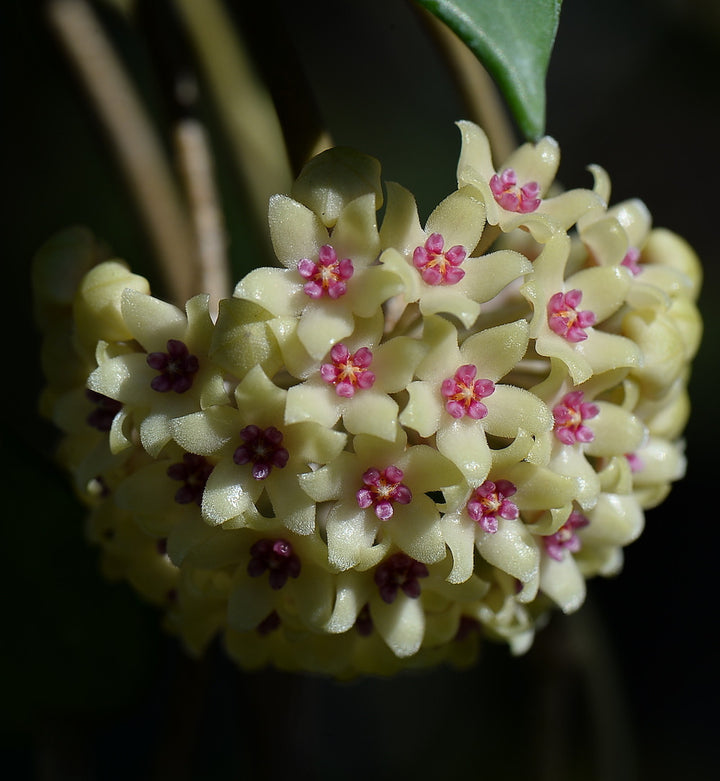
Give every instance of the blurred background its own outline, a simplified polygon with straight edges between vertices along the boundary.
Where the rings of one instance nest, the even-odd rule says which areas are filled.
[[[718,519],[706,501],[714,437],[719,436],[714,385],[718,375],[718,280],[715,201],[720,172],[718,151],[720,12],[715,0],[587,0],[565,3],[548,76],[547,132],[559,141],[563,154],[559,179],[566,187],[589,186],[588,163],[604,165],[613,180],[613,202],[639,195],[652,211],[655,225],[671,228],[692,243],[705,265],[702,307],[707,332],[690,382],[694,408],[687,432],[688,474],[661,507],[649,512],[643,537],[627,549],[625,570],[615,579],[592,581],[587,605],[575,617],[555,617],[526,656],[512,659],[504,647],[486,646],[477,667],[462,672],[447,669],[347,684],[274,672],[240,674],[215,647],[202,662],[192,662],[157,627],[157,616],[121,584],[106,584],[98,574],[97,553],[83,541],[82,512],[51,460],[53,432],[36,415],[41,380],[32,315],[29,264],[36,249],[57,230],[72,224],[86,224],[162,293],[150,241],[98,119],[47,23],[43,3],[10,0],[0,6],[0,72],[3,113],[2,169],[7,185],[3,224],[4,323],[9,353],[3,374],[2,471],[8,503],[2,513],[3,532],[0,750],[7,779],[79,779],[376,778],[439,776],[553,779],[711,779],[717,766],[718,646],[711,581],[717,571]],[[275,0],[258,9],[238,0],[228,3],[245,28],[284,20],[304,75],[316,90],[316,108],[337,141],[380,158],[386,179],[399,181],[417,194],[424,215],[453,188],[460,137],[452,123],[464,112],[425,28],[404,0],[350,0],[341,6],[328,0]],[[107,3],[96,6],[161,129],[174,119],[154,70],[152,33],[136,36]],[[250,266],[262,251],[246,213],[226,142],[214,135],[217,170],[235,274]],[[217,119],[208,108],[204,118],[215,134]]]

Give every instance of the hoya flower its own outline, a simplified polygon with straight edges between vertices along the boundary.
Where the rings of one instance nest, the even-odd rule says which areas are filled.
[[[214,460],[216,464],[207,481],[202,498],[202,514],[210,524],[226,524],[229,520],[238,528],[256,522],[262,513],[261,497],[266,496],[272,510],[271,514],[281,518],[288,528],[300,534],[309,534],[315,526],[315,505],[300,488],[298,475],[310,470],[311,465],[323,464],[335,458],[345,444],[345,435],[311,422],[284,423],[285,404],[288,392],[272,383],[260,367],[256,367],[237,385],[234,395],[235,406],[215,406],[177,418],[172,421],[173,438],[184,450]]]
[[[593,375],[620,368],[636,366],[641,363],[641,354],[636,344],[630,339],[605,329],[604,323],[622,307],[631,283],[631,274],[626,268],[619,266],[584,268],[564,278],[570,250],[570,240],[566,234],[555,234],[547,242],[533,265],[534,272],[522,288],[521,293],[533,306],[533,316],[530,325],[530,335],[535,341],[535,349],[541,355],[561,360],[566,366],[576,385]]]
[[[403,336],[395,337],[381,343],[383,322],[380,317],[358,320],[358,326],[350,337],[332,347],[324,362],[316,362],[309,370],[307,380],[289,388],[285,413],[285,422],[313,421],[331,429],[341,417],[345,429],[353,434],[363,433],[394,441],[397,435],[399,407],[391,396],[405,389],[413,378],[415,370],[426,350],[425,345],[418,340]]]
[[[517,579],[523,586],[520,598],[524,601],[531,601],[537,593],[540,553],[540,546],[532,531],[553,526],[568,516],[572,502],[578,491],[577,481],[571,477],[561,476],[545,467],[511,459],[501,451],[495,457],[495,463],[487,477],[466,488],[458,488],[449,494],[448,509],[441,522],[444,538],[452,554],[453,566],[448,576],[450,583],[463,583],[473,572],[475,550],[490,564]]]
[[[533,231],[548,225],[547,218],[562,231],[566,230],[584,215],[605,208],[605,203],[598,193],[583,189],[572,190],[552,197],[545,197],[554,180],[560,160],[560,150],[554,139],[546,136],[536,144],[527,143],[520,147],[498,168],[494,166],[487,136],[477,125],[466,121],[457,122],[462,136],[462,147],[457,170],[459,187],[470,184],[479,191],[485,204],[488,224],[499,226],[504,233],[522,225]]]
[[[438,522],[440,514],[436,504],[427,494],[457,483],[462,476],[449,460],[427,445],[408,446],[405,433],[400,431],[393,443],[360,433],[353,440],[353,452],[344,452],[321,469],[300,476],[302,489],[316,502],[332,502],[325,523],[329,561],[332,566],[340,570],[356,567],[364,570],[376,565],[383,557],[393,543],[409,556],[425,564],[435,563],[445,557],[445,545]]]
[[[435,208],[423,229],[420,224],[413,195],[399,185],[390,183],[388,187],[388,204],[380,235],[383,251],[381,258],[382,266],[391,270],[403,281],[403,299],[405,303],[418,302],[421,314],[427,315],[442,312],[454,315],[468,328],[475,321],[483,303],[489,301],[511,282],[529,271],[531,266],[525,257],[511,251],[500,251],[479,257],[471,257],[485,227],[485,207],[475,188],[465,187],[450,195]]]
[[[552,443],[549,465],[556,473],[576,478],[579,488],[575,499],[585,511],[594,506],[601,488],[601,479],[596,466],[598,460],[606,462],[612,458],[635,452],[647,439],[647,428],[638,417],[622,407],[598,397],[612,381],[613,374],[594,378],[579,386],[574,386],[564,369],[557,365],[546,381],[534,389],[553,410],[554,421]]]
[[[298,333],[296,338],[313,359],[322,359],[334,345],[351,334],[355,326],[355,317],[372,318],[386,300],[400,291],[400,280],[387,269],[374,264],[379,254],[380,244],[376,221],[376,210],[381,204],[381,190],[378,183],[365,188],[371,190],[348,201],[345,197],[348,182],[330,185],[342,203],[329,224],[323,223],[323,216],[297,200],[283,195],[272,196],[269,207],[270,232],[274,249],[283,269],[257,269],[244,278],[235,288],[234,297],[255,301]],[[369,158],[362,167],[373,167],[367,179],[372,183],[378,178]],[[338,156],[338,150],[330,150],[327,155]],[[314,168],[305,174],[312,180]],[[304,190],[303,174],[298,189]],[[310,189],[323,189],[317,182]],[[356,185],[354,176],[349,183]]]
[[[408,385],[410,400],[400,416],[400,423],[416,430],[423,438],[436,434],[437,449],[460,468],[467,480],[483,480],[487,476],[492,457],[486,434],[508,439],[514,439],[522,429],[539,440],[551,430],[552,420],[549,409],[532,393],[512,385],[499,384],[499,380],[511,371],[525,354],[528,343],[528,328],[525,319],[487,329],[467,337],[459,347],[457,329],[445,319],[436,316],[425,320],[424,338],[430,349],[415,373],[420,379]]]
[[[194,524],[201,516],[200,510],[206,484],[215,465],[214,461],[198,454],[185,452],[173,442],[164,449],[163,456],[136,469],[117,485],[114,491],[114,501],[121,508],[132,513],[137,523],[151,535],[168,540],[168,550],[173,547],[172,536],[180,529]]]
[[[127,287],[119,296],[119,311],[130,338],[134,339],[140,349],[116,349],[113,344],[101,343],[97,352],[98,366],[88,378],[88,387],[95,392],[121,403],[123,407],[116,417],[111,433],[111,446],[115,451],[130,446],[125,428],[131,423],[138,427],[142,445],[150,455],[157,456],[171,438],[171,420],[202,408],[227,402],[222,376],[207,358],[213,325],[208,310],[208,296],[197,296],[188,302],[185,314],[175,306]]]
[[[337,575],[337,592],[333,612],[327,626],[328,630],[341,636],[350,632],[362,643],[370,643],[378,634],[396,657],[405,658],[416,655],[422,648],[445,647],[457,636],[461,629],[463,610],[471,611],[487,592],[487,584],[475,575],[462,585],[451,586],[446,579],[448,565],[447,559],[435,564],[425,564],[401,551],[393,549],[372,569],[366,571],[348,570]]]
[[[175,601],[179,571],[167,555],[164,539],[146,534],[136,523],[132,514],[118,507],[110,497],[91,510],[87,525],[89,539],[100,546],[102,551],[102,566],[105,576],[112,580],[125,579],[146,599],[155,604],[166,606]]]

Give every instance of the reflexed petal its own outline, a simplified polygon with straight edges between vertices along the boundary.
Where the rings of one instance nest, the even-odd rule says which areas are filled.
[[[240,516],[255,517],[257,513],[254,503],[259,497],[264,487],[262,481],[255,480],[250,476],[248,468],[236,465],[232,460],[227,459],[218,463],[208,479],[203,496],[202,505],[202,515],[210,524],[217,525]]]
[[[584,602],[586,591],[584,578],[580,572],[571,554],[566,553],[562,561],[556,561],[543,552],[540,574],[540,589],[558,605],[564,613],[571,613],[578,609]]]
[[[523,389],[508,385],[496,385],[494,393],[484,400],[488,410],[487,416],[482,420],[483,428],[488,432],[497,436],[508,438],[515,437],[520,427],[534,435],[550,431],[553,426],[553,420],[552,415],[547,405],[530,392]]]
[[[482,303],[491,300],[512,281],[532,271],[532,264],[522,254],[509,250],[502,250],[476,258],[469,258],[462,264],[467,274],[456,287],[472,300]]]
[[[336,393],[334,387],[325,383],[321,386],[317,383],[306,382],[292,387],[288,390],[285,411],[285,423],[291,424],[301,421],[312,421],[324,426],[331,428],[340,417],[340,410],[341,400]]]
[[[407,389],[410,399],[405,408],[399,416],[399,420],[402,425],[414,429],[423,437],[429,437],[438,430],[443,410],[442,398],[436,388],[429,382],[416,381],[410,384]]]
[[[269,312],[277,316],[297,316],[307,304],[308,299],[303,290],[302,279],[294,268],[290,269],[258,268],[252,271],[243,278],[236,286],[233,294],[235,298],[256,302]]]
[[[638,418],[614,404],[600,401],[596,403],[600,413],[590,420],[588,424],[594,434],[593,440],[585,445],[585,451],[588,455],[606,457],[633,452],[639,448],[646,436],[646,428]]]
[[[129,288],[124,290],[121,299],[121,309],[123,317],[132,336],[149,353],[158,351],[165,352],[168,339],[183,339],[187,326],[186,316],[181,310],[171,304]]]
[[[395,511],[393,516],[387,523],[386,531],[398,547],[413,558],[426,564],[436,563],[444,558],[446,554],[445,544],[439,522],[440,515],[432,501],[427,496],[414,494],[410,505],[403,506],[395,505]]]
[[[239,432],[240,426],[237,411],[230,407],[214,407],[201,412],[194,413],[172,420],[171,427],[173,438],[185,451],[205,456],[219,451]]]
[[[461,351],[463,362],[477,366],[478,378],[486,378],[496,382],[514,368],[518,362],[525,355],[529,338],[527,321],[525,319],[483,330],[467,338],[461,346]]]
[[[342,305],[341,301],[320,301],[306,309],[301,318],[297,330],[298,338],[309,354],[317,360],[323,359],[333,346],[352,333],[354,326],[352,312]]]
[[[486,478],[491,466],[492,459],[483,428],[478,422],[466,419],[454,420],[450,425],[443,426],[438,432],[436,438],[438,450],[455,464],[462,472],[465,479],[472,484],[479,484]]]
[[[476,189],[472,187],[466,186],[453,193],[442,201],[433,211],[426,222],[425,231],[427,235],[435,233],[441,234],[444,240],[444,247],[445,251],[456,245],[464,247],[468,255],[472,253],[481,238],[485,223],[485,206]]]
[[[299,260],[305,258],[316,259],[321,246],[328,243],[328,234],[325,227],[315,213],[300,203],[284,195],[275,195],[270,198],[268,210],[268,218],[272,242],[277,258],[286,268],[294,271]]]
[[[425,627],[425,614],[420,600],[409,598],[400,591],[392,604],[387,604],[378,598],[374,598],[371,603],[371,613],[375,627],[385,642],[396,656],[403,658],[411,656],[419,650],[423,639]]]
[[[395,441],[398,425],[398,407],[396,402],[388,396],[371,390],[358,391],[353,398],[346,401],[343,416],[343,421],[348,431],[353,434],[367,434],[391,441]]]
[[[482,557],[490,564],[511,575],[524,583],[530,582],[538,573],[540,560],[540,551],[534,537],[527,529],[521,520],[500,519],[497,532],[491,534],[484,532],[478,528],[477,535],[477,548]]]

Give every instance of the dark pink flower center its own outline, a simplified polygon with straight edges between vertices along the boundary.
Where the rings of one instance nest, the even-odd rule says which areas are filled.
[[[487,480],[474,490],[466,506],[467,512],[470,518],[478,523],[482,530],[489,533],[495,533],[498,529],[498,517],[510,520],[518,518],[519,512],[517,505],[507,498],[518,492],[516,486],[508,480],[501,479],[494,482]]]
[[[584,391],[574,391],[565,395],[559,404],[553,408],[555,437],[564,444],[572,445],[577,442],[584,443],[591,442],[594,438],[594,433],[588,426],[584,425],[584,421],[596,417],[599,413],[599,407],[595,404],[583,401]]]
[[[573,553],[578,552],[581,548],[581,541],[574,530],[585,527],[590,523],[588,519],[577,511],[573,511],[564,525],[554,534],[543,537],[543,542],[548,555],[552,558],[558,561],[562,561],[566,551]]]
[[[376,468],[370,468],[362,476],[364,487],[357,491],[356,496],[358,505],[364,509],[372,506],[377,517],[382,521],[387,521],[394,513],[393,503],[408,504],[412,501],[412,495],[410,489],[401,482],[404,475],[401,469],[393,465],[381,471]]]
[[[294,553],[291,543],[283,539],[274,539],[264,538],[254,543],[250,550],[251,558],[247,567],[248,574],[252,577],[259,577],[269,570],[269,583],[272,589],[277,590],[281,588],[286,584],[288,577],[297,578],[301,570],[301,562],[298,556]]]
[[[499,174],[494,174],[490,181],[490,188],[497,203],[506,210],[518,213],[529,213],[534,211],[542,204],[539,195],[540,188],[538,182],[532,181],[519,187],[516,172],[511,168],[506,168]]]
[[[239,465],[253,463],[252,473],[253,479],[260,480],[267,478],[273,467],[284,468],[288,462],[289,456],[287,449],[282,446],[283,434],[273,426],[263,429],[255,425],[249,425],[242,429],[240,435],[244,442],[235,451],[233,457],[234,462]]]
[[[307,281],[303,287],[304,292],[311,298],[316,299],[326,296],[336,300],[347,292],[346,282],[351,278],[354,272],[352,261],[348,258],[339,260],[333,247],[329,245],[324,245],[319,250],[318,261],[314,262],[307,258],[300,260],[297,267],[300,274]]]
[[[160,373],[151,382],[152,389],[162,393],[173,391],[177,393],[183,393],[191,388],[195,375],[199,369],[199,362],[197,357],[190,354],[186,345],[180,340],[170,339],[167,343],[167,352],[154,352],[147,355],[147,364]]]
[[[332,363],[324,363],[320,369],[320,375],[325,382],[335,385],[337,395],[347,398],[353,397],[357,389],[368,389],[375,383],[375,374],[368,369],[373,357],[370,349],[363,347],[357,350],[354,354],[350,354],[344,344],[340,343],[333,346],[330,353]]]
[[[476,366],[468,364],[458,368],[454,377],[445,379],[441,386],[441,394],[446,400],[445,408],[449,414],[455,418],[461,418],[466,415],[474,419],[481,419],[487,415],[488,411],[486,406],[480,400],[489,396],[494,392],[495,386],[493,382],[487,379],[475,379],[477,372]]]
[[[122,409],[123,403],[86,388],[85,394],[87,399],[95,404],[95,409],[87,416],[86,421],[91,427],[103,432],[109,432],[112,426],[112,422],[117,414]]]
[[[201,506],[204,489],[210,474],[214,466],[202,456],[190,453],[184,453],[182,462],[174,463],[167,468],[167,475],[172,479],[184,483],[175,494],[175,501],[180,504],[187,504],[194,503]]]
[[[621,265],[629,269],[633,276],[637,276],[643,270],[638,261],[639,261],[641,253],[637,248],[631,246],[621,262]]]
[[[631,472],[635,473],[639,472],[643,470],[645,465],[642,459],[635,453],[626,453],[625,456],[627,460],[630,467]]]
[[[423,246],[417,247],[413,253],[413,264],[420,271],[423,281],[430,285],[452,285],[460,281],[465,275],[465,271],[459,267],[468,255],[466,249],[460,245],[456,245],[444,252],[444,237],[438,233],[433,233],[428,237]]]
[[[396,598],[398,589],[402,590],[407,596],[414,599],[420,596],[421,586],[418,579],[427,577],[429,573],[425,564],[419,562],[401,551],[392,555],[377,567],[374,576],[374,580],[379,589],[380,596],[386,603],[391,604]]]
[[[555,333],[565,338],[570,342],[579,342],[587,339],[587,334],[584,329],[595,324],[596,320],[595,314],[591,310],[578,311],[578,307],[582,298],[582,292],[576,288],[566,293],[558,292],[551,297],[547,307],[549,328]]]

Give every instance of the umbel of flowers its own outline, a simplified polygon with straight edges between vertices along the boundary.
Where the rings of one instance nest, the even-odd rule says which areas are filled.
[[[180,308],[151,296],[148,283],[117,260],[103,260],[90,234],[77,228],[55,238],[39,252],[35,267],[38,320],[45,336],[43,360],[48,382],[41,407],[64,433],[58,452],[89,512],[87,535],[100,547],[106,576],[124,579],[163,611],[166,626],[196,655],[218,634],[242,667],[276,666],[346,676],[473,659],[481,637],[500,639],[522,653],[548,610],[575,611],[584,601],[587,578],[619,572],[625,546],[641,534],[645,510],[658,504],[685,469],[681,436],[688,414],[687,379],[702,329],[695,304],[700,283],[699,262],[684,241],[666,230],[652,228],[648,209],[637,199],[609,208],[610,179],[594,167],[594,187],[551,195],[560,152],[551,138],[523,146],[499,167],[493,162],[484,132],[463,121],[457,189],[440,202],[423,225],[411,193],[389,182],[382,226],[377,225],[384,194],[378,162],[348,150],[332,149],[308,163],[291,192],[269,200],[269,228],[279,267],[254,269],[210,317],[207,296],[197,295]]]

